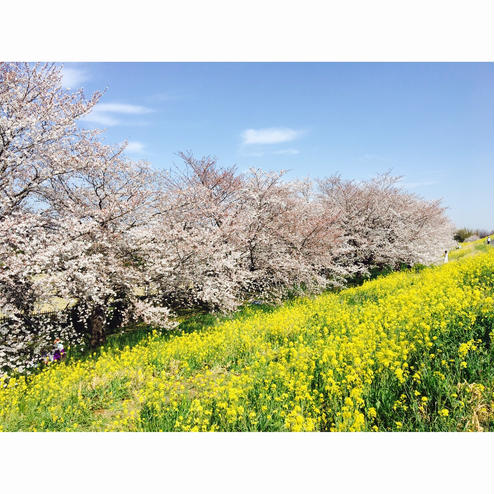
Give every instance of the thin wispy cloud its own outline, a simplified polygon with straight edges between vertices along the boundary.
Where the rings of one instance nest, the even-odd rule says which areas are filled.
[[[142,142],[138,141],[128,141],[125,151],[129,153],[140,153],[145,150],[145,146]]]
[[[85,122],[98,124],[105,126],[114,126],[119,124],[120,122],[118,119],[111,115],[106,113],[93,110],[88,114],[80,118],[80,120]]]
[[[289,148],[291,149],[284,149],[273,151],[273,154],[280,155],[295,155],[300,153],[301,152],[297,149]]]
[[[121,118],[122,116],[135,115],[142,115],[152,113],[154,110],[144,106],[124,103],[101,103],[94,106],[94,107],[90,113],[81,118],[82,121],[108,126],[115,126],[124,123]]]
[[[150,113],[154,110],[143,106],[123,103],[101,103],[96,105],[94,109],[101,112],[119,113],[126,114],[143,114]]]
[[[250,157],[261,157],[265,155],[266,153],[262,151],[255,151],[246,153],[245,152],[245,156]]]
[[[385,164],[389,163],[392,165],[393,161],[390,157],[380,154],[370,153],[366,153],[359,158],[361,161],[375,163]]]
[[[241,136],[243,145],[260,144],[275,144],[293,141],[302,135],[304,131],[287,128],[278,127],[280,128],[272,127],[274,128],[252,129],[246,129]]]
[[[63,67],[62,72],[62,86],[67,89],[77,89],[81,87],[83,83],[89,80],[89,74],[85,70],[67,67]]]
[[[400,183],[403,187],[411,189],[421,187],[429,186],[434,185],[438,183],[437,181],[420,181],[416,182],[400,182]]]
[[[286,149],[281,149],[269,151],[262,149],[252,149],[248,148],[241,153],[247,157],[262,157],[268,155],[279,155],[292,156],[300,154],[300,150],[292,148]]]

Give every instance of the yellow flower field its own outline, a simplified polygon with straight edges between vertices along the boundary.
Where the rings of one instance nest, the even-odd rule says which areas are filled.
[[[290,302],[275,310],[247,309],[239,316],[195,332],[169,335],[153,332],[134,346],[115,349],[109,347],[90,357],[51,365],[37,375],[9,380],[0,391],[0,430],[97,431],[413,431],[494,430],[493,398],[494,248],[473,256],[419,271],[398,272],[343,291]]]

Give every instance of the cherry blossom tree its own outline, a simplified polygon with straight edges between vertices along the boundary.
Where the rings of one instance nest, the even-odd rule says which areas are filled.
[[[245,268],[250,274],[248,290],[254,294],[280,298],[288,292],[302,287],[306,290],[319,290],[337,281],[342,272],[335,265],[333,260],[340,247],[339,231],[335,224],[334,212],[322,208],[312,195],[312,187],[308,181],[292,181],[284,180],[285,172],[270,173],[252,169],[246,177],[242,195],[242,209],[240,214],[243,233],[237,237],[237,247],[241,253]]]
[[[97,143],[93,145],[93,159],[87,167],[71,175],[59,176],[52,179],[40,193],[50,206],[51,215],[58,219],[64,230],[62,243],[63,255],[58,255],[59,263],[52,275],[58,279],[58,296],[78,300],[77,309],[82,311],[81,316],[88,321],[93,346],[104,341],[104,327],[111,312],[113,325],[119,325],[133,317],[132,307],[137,307],[135,314],[139,313],[145,321],[166,326],[168,310],[164,309],[160,312],[153,304],[149,305],[149,315],[144,310],[146,304],[140,295],[142,274],[142,251],[146,237],[139,237],[139,242],[129,232],[145,225],[159,212],[155,206],[156,198],[155,175],[146,163],[129,161],[122,154],[124,147],[115,148]]]
[[[41,306],[51,296],[45,273],[51,268],[50,249],[59,239],[56,234],[57,225],[44,210],[46,205],[40,200],[39,191],[51,178],[71,173],[77,169],[83,167],[90,150],[90,143],[95,140],[96,132],[79,130],[75,120],[91,110],[101,95],[97,93],[87,101],[82,92],[68,93],[62,89],[60,69],[53,65],[0,63],[0,239],[0,314],[9,319],[8,329],[4,323],[1,330],[3,338],[0,344],[0,368],[6,362],[11,366],[25,366],[15,356],[22,354],[27,347],[35,345],[34,330],[31,317],[37,306]],[[29,359],[25,365],[33,365]]]
[[[39,308],[56,297],[75,302],[78,313],[78,328],[86,328],[94,345],[104,341],[104,327],[109,314],[121,324],[131,317],[138,317],[145,321],[167,325],[169,311],[139,297],[140,265],[138,246],[129,244],[128,231],[141,225],[158,212],[153,207],[152,172],[145,163],[135,163],[122,157],[123,147],[115,148],[104,145],[98,140],[98,132],[79,129],[77,119],[88,112],[100,98],[98,93],[86,101],[82,92],[70,93],[61,88],[61,69],[53,65],[1,64],[0,73],[0,236],[5,239],[0,250],[0,313],[10,319],[9,336],[15,333],[14,326],[27,337],[22,339],[26,344]],[[46,325],[46,334],[52,330]]]
[[[61,87],[61,72],[60,67],[48,64],[40,65],[0,63],[0,219],[23,206],[28,198],[33,199],[40,187],[49,179],[70,173],[85,166],[92,153],[92,146],[99,132],[79,129],[76,119],[90,112],[102,94],[96,93],[89,99],[85,98],[82,90],[74,93],[66,91]]]
[[[166,266],[172,268],[160,274],[161,266],[157,265],[154,280],[165,280],[158,289],[170,305],[203,305],[212,309],[230,310],[252,298],[280,299],[284,294],[295,289],[318,290],[341,280],[346,271],[339,268],[333,261],[340,248],[339,231],[335,226],[335,220],[313,195],[310,183],[284,180],[284,173],[266,173],[260,170],[253,170],[244,174],[238,174],[234,167],[221,168],[213,157],[196,159],[189,153],[180,155],[184,162],[183,169],[173,171],[165,178],[166,192],[162,198],[162,213],[153,224],[156,241],[152,248],[161,250],[160,255],[148,255],[146,259],[170,259]]]
[[[163,303],[181,307],[201,306],[213,309],[232,310],[241,303],[241,293],[248,274],[242,267],[235,242],[241,231],[239,212],[243,180],[233,167],[221,168],[213,157],[194,158],[191,153],[180,153],[184,165],[171,171],[163,178],[163,189],[160,198],[160,213],[146,229],[152,232],[155,241],[148,245],[154,254],[146,256],[146,268],[149,273],[152,290],[161,292]],[[163,259],[167,261],[163,267]]]
[[[359,182],[344,180],[338,175],[319,181],[319,196],[324,206],[332,211],[336,208],[339,212],[338,224],[342,231],[347,247],[342,257],[337,260],[339,264],[352,266],[357,273],[367,275],[370,269],[387,267],[398,268],[401,264],[412,265],[419,263],[429,264],[439,259],[444,250],[452,246],[453,227],[445,215],[445,210],[440,205],[440,201],[426,201],[415,195],[405,191],[399,187],[400,177],[394,177],[387,173],[365,182]]]

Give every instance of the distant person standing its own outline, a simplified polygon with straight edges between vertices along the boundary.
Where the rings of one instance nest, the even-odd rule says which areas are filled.
[[[449,251],[445,250],[444,259],[444,263],[448,263],[448,252]]]
[[[490,245],[491,241],[490,236],[488,236],[487,239],[487,245]]]

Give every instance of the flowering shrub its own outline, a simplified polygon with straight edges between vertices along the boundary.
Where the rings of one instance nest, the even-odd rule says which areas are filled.
[[[494,428],[492,343],[494,316],[494,250],[470,258],[417,272],[400,272],[368,282],[359,287],[295,301],[269,313],[252,309],[239,318],[219,323],[208,330],[165,337],[155,332],[135,346],[114,350],[105,348],[91,359],[51,365],[35,377],[12,379],[0,390],[0,426],[5,430],[73,430],[260,431],[483,430]]]

